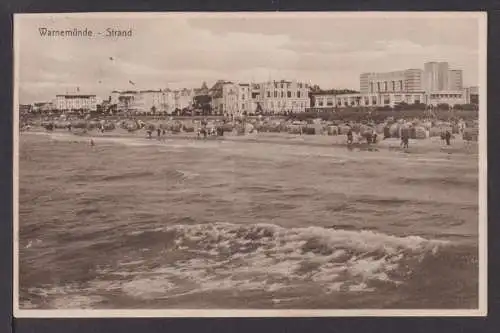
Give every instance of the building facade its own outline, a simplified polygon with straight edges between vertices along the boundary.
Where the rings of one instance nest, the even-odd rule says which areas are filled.
[[[53,111],[56,107],[53,102],[36,102],[33,104],[32,111],[32,112],[37,113],[44,113]]]
[[[168,89],[159,89],[157,90],[123,91],[112,91],[110,98],[110,103],[116,105],[119,112],[143,113],[145,112],[164,113],[171,114],[176,110],[181,110],[186,108],[190,108],[193,104],[193,99],[195,94],[193,89],[172,90]]]
[[[310,107],[309,90],[309,85],[301,82],[281,80],[283,81],[271,81],[260,83],[235,83],[227,81],[218,81],[212,89],[212,106],[214,111],[218,113],[233,115],[253,114],[257,112],[264,112],[277,114],[287,112],[303,112]]]
[[[85,111],[97,111],[97,99],[96,95],[71,94],[67,94],[63,95],[56,95],[55,104],[55,109],[59,111],[86,110]]]
[[[288,112],[298,113],[299,112],[303,112],[310,107],[309,89],[310,89],[309,85],[303,82],[282,80],[280,81],[270,81],[257,84],[258,88],[253,89],[253,95],[257,96],[255,102],[259,104],[263,112],[274,113],[274,114]]]
[[[410,92],[419,92],[423,90],[423,71],[420,69],[408,69],[404,70],[378,73],[364,73],[360,75],[360,92],[364,94],[374,93]]]
[[[425,90],[428,91],[443,91],[448,90],[449,84],[448,85],[449,73],[449,66],[447,62],[428,62],[424,64]]]
[[[479,87],[475,86],[471,86],[464,89],[466,95],[466,99],[468,104],[473,104],[478,105],[479,103]]]
[[[453,91],[459,91],[463,90],[463,77],[462,70],[450,70],[448,74],[449,74],[448,83],[448,90]]]
[[[321,93],[316,93],[312,94],[313,98],[315,102],[312,108],[324,109],[354,107],[378,107],[389,106],[393,107],[397,104],[402,103],[410,104],[421,103],[426,103],[427,99],[425,93],[421,92],[413,93],[388,92],[384,93],[352,94],[342,94],[338,95]]]
[[[447,104],[451,106],[459,104],[468,104],[466,91],[462,90],[454,91],[447,90],[443,91],[438,91],[432,92],[428,94],[428,100],[427,104],[429,105],[436,106],[440,104]]]

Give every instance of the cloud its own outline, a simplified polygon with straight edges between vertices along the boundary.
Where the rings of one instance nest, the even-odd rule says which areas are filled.
[[[240,81],[286,78],[310,81],[328,87],[358,88],[360,73],[368,71],[384,71],[408,68],[422,68],[425,61],[438,60],[449,61],[451,66],[464,69],[464,82],[476,85],[478,78],[478,25],[476,19],[456,18],[425,18],[413,19],[391,18],[381,19],[348,17],[344,18],[329,17],[309,18],[304,14],[300,20],[289,16],[269,17],[248,14],[246,18],[179,15],[143,18],[66,18],[62,16],[22,19],[20,27],[19,80],[21,101],[49,100],[56,94],[77,88],[98,94],[105,99],[111,90],[132,88],[127,80],[135,81],[139,89],[172,87],[199,87],[204,80],[211,84],[220,79]],[[40,38],[38,27],[63,29],[82,28],[105,32],[107,28],[120,29],[133,29],[133,38]]]

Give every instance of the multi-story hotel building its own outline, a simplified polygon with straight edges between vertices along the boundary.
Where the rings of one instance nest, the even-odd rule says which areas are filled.
[[[121,91],[113,91],[111,94],[111,103],[117,106],[118,111],[123,112],[141,113],[146,112],[157,112],[170,114],[176,110],[180,110],[191,107],[193,104],[193,99],[195,96],[195,91],[191,89],[172,90],[168,89],[160,89],[156,90]]]
[[[452,69],[449,68],[449,64],[446,62],[428,62],[424,64],[425,90],[428,92],[455,91],[463,90],[463,77],[462,70]]]
[[[366,107],[394,106],[399,103],[403,102],[408,104],[421,103],[425,103],[427,102],[425,93],[421,92],[410,93],[408,92],[382,92],[384,93],[346,94],[342,94],[338,95],[329,93],[313,93],[314,104],[312,108],[321,108],[325,109],[334,108],[357,107],[361,106]]]
[[[280,81],[270,81],[258,84],[259,89],[256,89],[261,91],[257,94],[256,102],[260,104],[264,112],[275,113],[292,112],[296,113],[305,111],[305,109],[310,107],[309,88],[310,88],[308,84],[302,82],[282,80]]]
[[[409,92],[419,92],[423,91],[422,78],[423,80],[423,71],[420,69],[408,69],[404,70],[380,73],[364,73],[360,75],[360,91],[362,94],[371,93],[376,93]]]
[[[90,111],[97,111],[97,99],[96,95],[80,94],[62,94],[60,95],[56,95],[55,106],[56,110],[61,111],[81,110]]]
[[[449,75],[448,80],[448,89],[452,91],[458,91],[463,89],[463,74],[462,70],[450,70],[448,74]]]
[[[214,110],[218,113],[237,115],[252,113],[259,111],[272,113],[295,112],[303,112],[310,106],[309,91],[309,86],[303,82],[280,80],[282,81],[271,81],[260,83],[236,83],[225,81],[218,81],[212,89],[212,105]]]
[[[428,62],[424,64],[424,79],[425,83],[424,87],[426,91],[443,91],[448,90],[449,66],[447,62]]]

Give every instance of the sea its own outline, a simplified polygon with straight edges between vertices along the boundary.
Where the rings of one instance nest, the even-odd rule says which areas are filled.
[[[68,134],[21,133],[19,144],[19,301],[20,309],[477,309],[478,303],[478,153],[461,147],[448,151],[438,148],[412,152],[399,149],[359,150],[302,143],[294,144],[290,138],[270,143],[230,140],[191,140],[131,138],[96,138],[94,147],[89,144],[89,139]]]

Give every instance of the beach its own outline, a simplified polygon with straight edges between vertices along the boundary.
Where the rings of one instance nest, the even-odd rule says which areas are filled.
[[[386,309],[390,308],[451,309],[478,308],[478,142],[467,143],[456,138],[448,148],[437,138],[410,141],[410,149],[402,150],[398,139],[382,140],[370,147],[345,146],[345,136],[275,134],[271,132],[196,141],[195,134],[168,135],[161,140],[147,139],[144,131],[74,134],[64,131],[46,132],[37,131],[20,133],[20,216],[20,305],[22,309],[90,308],[94,309],[213,308],[258,309]],[[88,145],[91,137],[96,146]]]

